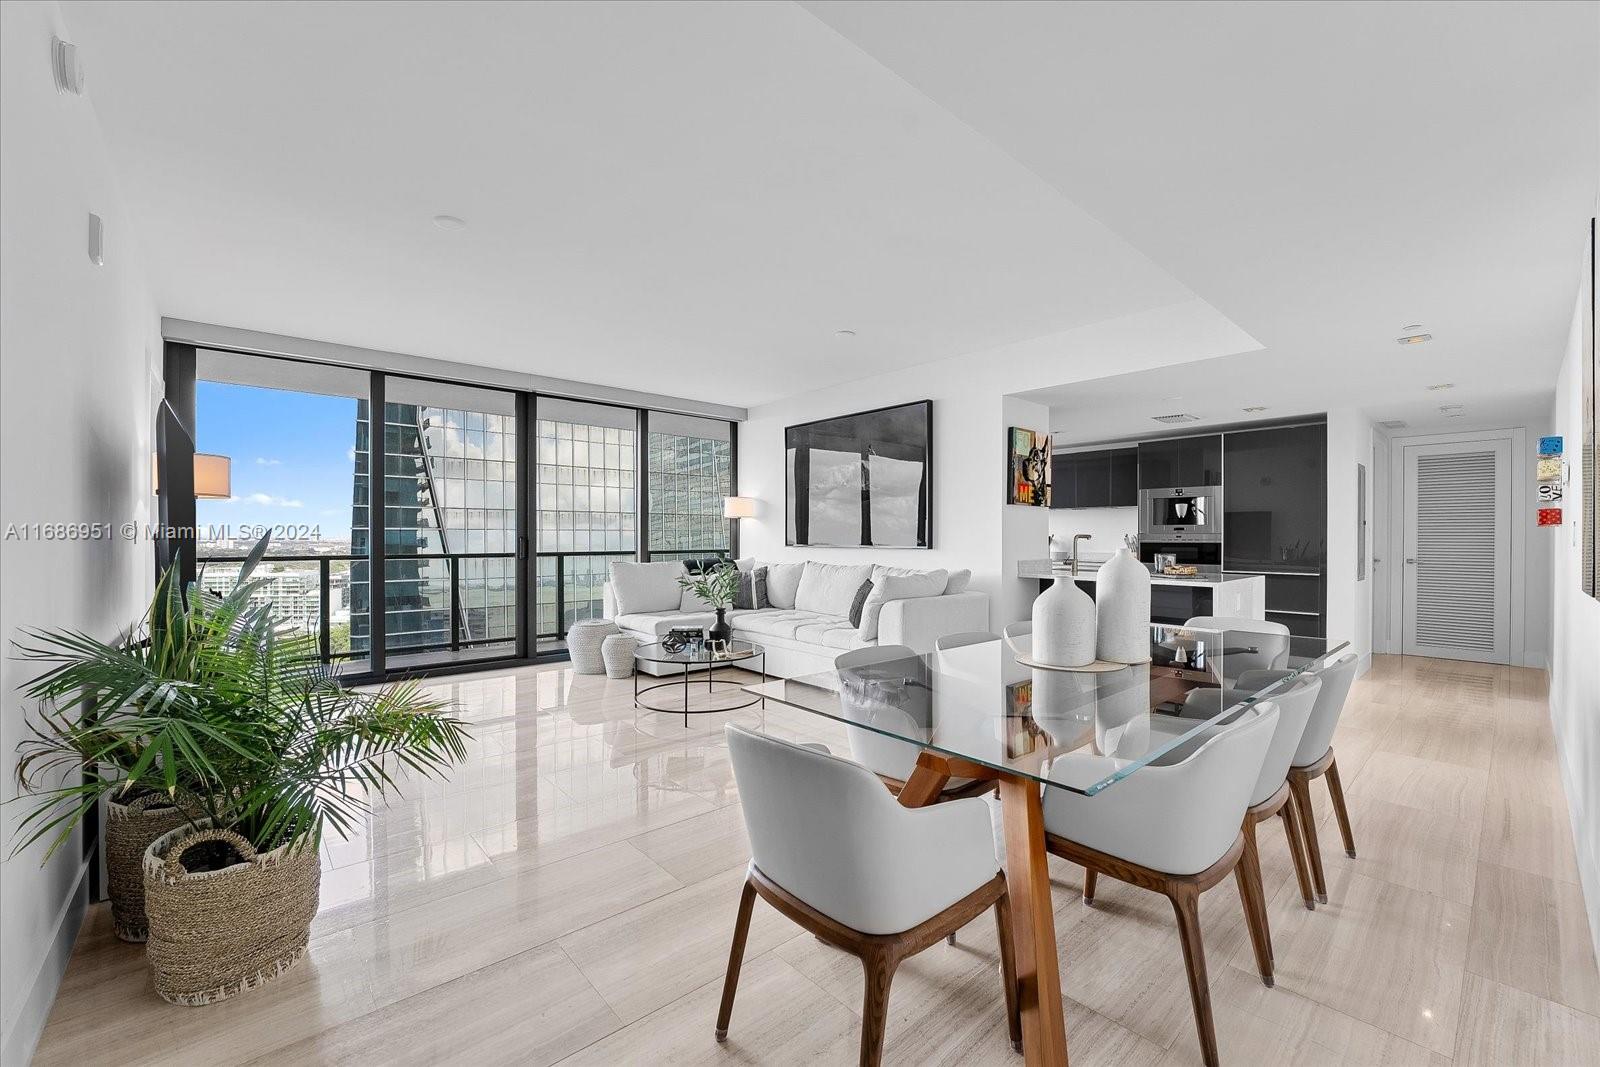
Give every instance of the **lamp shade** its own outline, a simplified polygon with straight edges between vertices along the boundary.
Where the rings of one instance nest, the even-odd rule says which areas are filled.
[[[231,499],[231,459],[227,456],[213,454],[195,453],[193,459],[194,496],[198,499]],[[159,494],[159,469],[156,455],[152,453],[152,494]]]
[[[755,515],[757,502],[755,498],[736,496],[724,497],[724,517],[732,519],[751,517]]]
[[[231,497],[231,458],[222,455],[195,453],[194,458],[194,481],[195,495],[197,499],[227,499]]]

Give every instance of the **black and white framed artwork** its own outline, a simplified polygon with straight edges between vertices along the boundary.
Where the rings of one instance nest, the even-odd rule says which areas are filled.
[[[926,400],[789,426],[785,431],[787,479],[786,500],[787,545],[795,546],[931,548],[932,496],[932,403]]]

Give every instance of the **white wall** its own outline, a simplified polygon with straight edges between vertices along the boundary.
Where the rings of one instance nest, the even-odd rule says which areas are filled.
[[[58,94],[51,83],[51,34],[72,40],[55,3],[7,2],[0,9],[0,406],[0,528],[34,522],[108,522],[150,520],[150,421],[159,390],[159,322],[132,256],[131,226],[118,200],[90,98]],[[85,890],[81,843],[74,840],[41,868],[42,847],[31,848],[0,867],[0,1063],[26,1064],[50,1006],[82,915]],[[9,643],[23,626],[69,626],[107,637],[136,619],[151,580],[151,545],[117,540],[85,541],[0,540],[0,638]],[[0,796],[14,796],[15,746],[23,735],[24,707],[16,688],[31,672],[6,654],[0,664]],[[95,268],[86,254],[87,214],[101,214],[107,231],[106,265]],[[20,806],[4,807],[3,854],[9,854]],[[93,56],[85,58],[93,87]]]
[[[1091,534],[1091,539],[1082,548],[1084,558],[1108,558],[1123,546],[1125,537],[1138,535],[1138,507],[1116,507],[1111,508],[1057,509],[1050,511],[1049,526],[1050,534],[1065,541],[1080,533]]]
[[[1571,475],[1563,500],[1565,526],[1559,531],[1547,530],[1551,560],[1549,590],[1552,611],[1550,709],[1565,791],[1570,805],[1579,871],[1587,906],[1590,933],[1600,954],[1600,602],[1584,594],[1580,583],[1581,539],[1587,532],[1583,518],[1590,509],[1582,488],[1582,361],[1589,356],[1582,351],[1581,302],[1592,298],[1584,287],[1558,382],[1551,420],[1553,432],[1563,436]]]
[[[1364,579],[1357,579],[1358,511],[1357,488],[1357,464],[1368,465],[1366,515],[1372,516],[1372,448],[1374,425],[1364,414],[1351,408],[1327,412],[1326,607],[1326,636],[1350,641],[1351,649],[1361,658],[1361,671],[1369,667],[1372,650],[1372,551],[1369,538]]]
[[[1007,425],[1028,425],[1041,431],[1049,427],[1047,408],[1006,395],[1150,367],[1213,357],[1256,348],[1255,342],[1201,301],[1191,301],[959,358],[927,364],[755,407],[740,431],[740,491],[762,502],[757,518],[742,520],[741,553],[767,560],[790,559],[860,560],[915,567],[972,568],[975,587],[993,596],[991,629],[1026,617],[1038,583],[1015,578],[1016,561],[1046,555],[1049,510],[1005,506]],[[919,399],[934,400],[933,549],[924,550],[790,548],[785,546],[785,425]]]

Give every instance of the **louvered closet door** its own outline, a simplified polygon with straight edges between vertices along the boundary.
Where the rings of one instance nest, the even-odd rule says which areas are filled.
[[[1406,654],[1493,662],[1509,661],[1510,491],[1510,444],[1505,441],[1410,446],[1406,449],[1404,595],[1404,650]]]

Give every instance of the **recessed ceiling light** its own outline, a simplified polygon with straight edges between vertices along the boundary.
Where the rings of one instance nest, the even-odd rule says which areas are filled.
[[[450,231],[456,231],[464,229],[467,224],[463,219],[452,215],[441,214],[433,217],[433,224],[440,229]]]
[[[835,331],[835,336],[842,338],[850,338],[856,336],[856,331],[849,329],[840,329]]]
[[[1444,405],[1439,408],[1440,414],[1445,417],[1459,417],[1465,414],[1463,405]]]
[[[1425,343],[1433,339],[1433,335],[1429,333],[1417,333],[1413,334],[1404,335],[1396,339],[1398,344],[1407,345]]]
[[[1444,391],[1455,388],[1454,383],[1439,383],[1427,386],[1428,391]]]
[[[1251,413],[1261,412],[1267,410],[1267,406],[1247,406],[1242,409],[1244,412]]]

